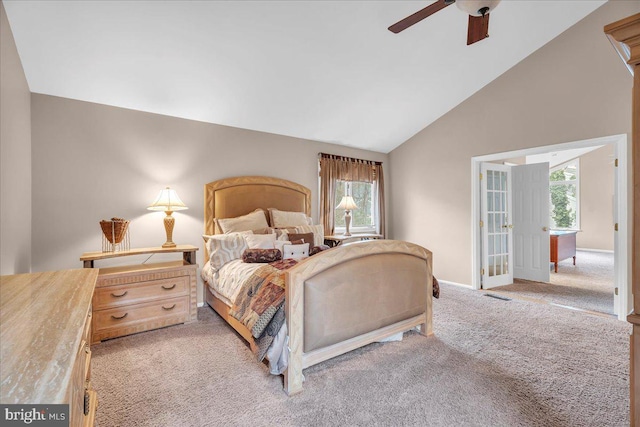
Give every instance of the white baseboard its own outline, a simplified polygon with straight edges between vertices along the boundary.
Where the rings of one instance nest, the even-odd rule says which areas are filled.
[[[197,303],[197,307],[202,307],[206,304],[203,302],[199,302],[201,303]]]
[[[471,285],[454,282],[443,280],[438,279],[438,282],[442,284],[451,285],[461,287],[468,289],[473,289],[473,287]]]
[[[583,248],[576,248],[576,250],[580,251],[593,252],[604,253],[608,253],[612,254],[615,252],[612,250],[597,249]]]

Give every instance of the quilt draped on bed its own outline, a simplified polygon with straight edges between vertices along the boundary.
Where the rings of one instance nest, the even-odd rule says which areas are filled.
[[[237,298],[232,307],[230,314],[250,330],[257,346],[256,355],[259,361],[263,360],[270,346],[285,320],[284,308],[285,292],[285,279],[284,274],[285,270],[294,266],[298,261],[291,259],[286,259],[263,265],[257,269],[242,286]]]

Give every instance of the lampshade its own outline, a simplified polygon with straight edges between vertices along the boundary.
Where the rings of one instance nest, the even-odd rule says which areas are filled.
[[[337,209],[353,210],[358,208],[352,196],[343,196],[342,200],[336,208]]]
[[[495,9],[500,2],[500,0],[456,0],[456,4],[459,9],[470,15],[475,16],[482,16],[482,12],[479,11],[486,7],[487,9],[484,13],[489,13]]]
[[[148,208],[149,210],[160,211],[175,211],[189,209],[180,199],[175,191],[169,187],[164,188],[166,189],[161,190],[156,199]]]

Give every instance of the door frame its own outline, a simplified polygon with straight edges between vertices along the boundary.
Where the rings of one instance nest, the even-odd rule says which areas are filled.
[[[477,290],[481,289],[481,277],[480,198],[480,163],[492,161],[569,149],[583,148],[602,145],[614,144],[619,166],[615,168],[617,175],[617,185],[614,190],[617,201],[616,207],[618,228],[618,238],[614,240],[614,256],[618,266],[614,268],[615,285],[618,289],[619,297],[617,311],[619,320],[625,321],[628,313],[632,309],[629,305],[633,300],[629,280],[630,274],[629,249],[632,237],[628,224],[629,210],[628,200],[629,176],[628,167],[629,147],[627,134],[619,134],[610,136],[517,150],[473,157],[471,159],[471,202],[472,257],[471,261],[472,271],[472,288]]]

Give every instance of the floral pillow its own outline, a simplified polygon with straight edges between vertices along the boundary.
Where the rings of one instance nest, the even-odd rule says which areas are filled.
[[[248,263],[268,263],[278,261],[282,259],[282,254],[279,249],[246,249],[243,253],[242,258],[243,262]]]

